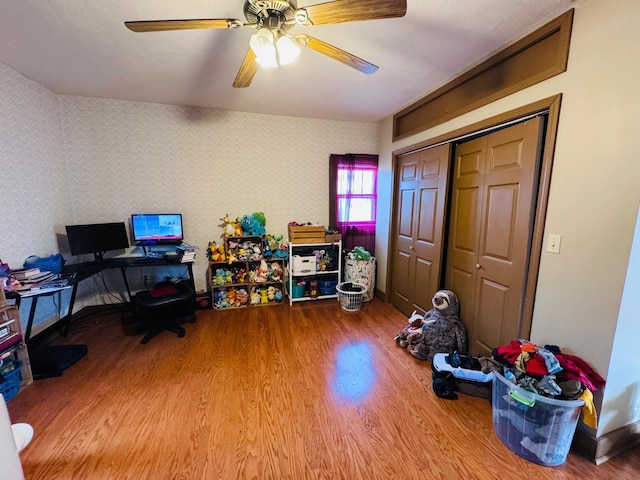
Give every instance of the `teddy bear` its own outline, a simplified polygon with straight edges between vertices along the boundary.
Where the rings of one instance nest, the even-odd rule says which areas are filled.
[[[432,299],[433,308],[424,315],[425,326],[420,339],[416,343],[406,346],[409,352],[418,359],[431,361],[436,353],[451,353],[455,351],[462,353],[467,353],[467,339],[465,327],[459,319],[459,303],[457,295],[451,290],[438,290]]]
[[[404,348],[415,345],[417,343],[422,340],[425,329],[430,322],[425,320],[424,316],[418,314],[415,309],[408,320],[408,324],[404,328],[398,332],[394,338],[397,344]]]

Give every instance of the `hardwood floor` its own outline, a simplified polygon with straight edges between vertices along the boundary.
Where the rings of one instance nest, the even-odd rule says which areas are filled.
[[[8,403],[12,422],[28,422],[35,428],[34,440],[20,455],[27,480],[82,479],[369,479],[640,479],[640,453],[637,449],[598,466],[572,452],[561,467],[544,467],[529,462],[512,453],[493,433],[491,405],[483,399],[461,395],[454,401],[436,398],[431,387],[431,368],[395,344],[392,336],[405,325],[406,317],[393,307],[375,299],[353,314],[341,310],[337,302],[329,301],[221,312],[199,311],[197,324],[185,324],[187,332],[183,339],[168,331],[140,346],[140,335],[128,335],[117,314],[78,322],[63,343],[88,343],[90,353],[59,377],[33,382]]]

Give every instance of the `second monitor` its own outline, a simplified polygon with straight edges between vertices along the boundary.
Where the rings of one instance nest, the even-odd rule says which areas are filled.
[[[134,242],[141,246],[150,245],[177,245],[182,243],[183,239],[183,235],[182,214],[132,214],[132,234]]]

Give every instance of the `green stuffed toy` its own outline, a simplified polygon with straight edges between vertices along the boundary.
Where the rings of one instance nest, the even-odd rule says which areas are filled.
[[[371,259],[371,254],[361,246],[356,246],[353,251],[349,254],[349,257],[354,260],[363,260],[367,261]]]

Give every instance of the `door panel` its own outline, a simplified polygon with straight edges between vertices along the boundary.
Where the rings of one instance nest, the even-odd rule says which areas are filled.
[[[396,212],[396,222],[394,239],[393,266],[391,282],[391,303],[408,315],[416,308],[427,310],[431,309],[431,297],[440,287],[439,283],[441,271],[443,248],[443,229],[450,149],[447,144],[438,147],[408,154],[398,159],[398,183],[396,190],[399,202]]]
[[[414,201],[415,193],[413,188],[408,190],[404,190],[400,192],[400,201],[399,210],[400,214],[399,221],[399,228],[398,235],[407,239],[411,239],[413,235],[414,213]]]
[[[435,292],[429,290],[428,286],[432,281],[434,274],[434,269],[433,264],[430,260],[417,257],[415,261],[415,274],[413,282],[415,286],[413,304],[424,310],[429,310],[426,306],[430,305]]]
[[[536,118],[458,145],[455,152],[454,177],[445,285],[457,293],[461,303],[461,319],[468,329],[470,350],[472,354],[491,355],[491,349],[518,337],[521,326],[521,316],[524,299],[525,278],[532,226],[533,196],[539,152],[541,120]]]
[[[517,208],[517,185],[505,185],[490,188],[488,194],[488,199],[486,212],[487,218],[486,222],[487,226],[484,242],[485,248],[482,256],[491,257],[497,260],[511,261],[514,247],[512,243],[515,236],[514,230],[516,226],[515,208]]]
[[[477,315],[475,328],[477,331],[477,343],[482,346],[485,350],[490,352],[493,347],[502,345],[503,329],[506,320],[501,316],[504,315],[508,287],[496,283],[486,278],[480,278],[481,283],[479,291]]]
[[[394,285],[395,288],[394,293],[398,298],[398,300],[407,303],[412,294],[412,287],[409,281],[408,275],[393,274],[396,281]],[[409,272],[411,265],[411,254],[399,250],[394,260],[394,272]]]

